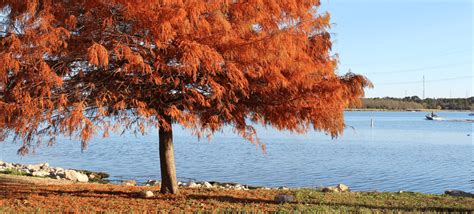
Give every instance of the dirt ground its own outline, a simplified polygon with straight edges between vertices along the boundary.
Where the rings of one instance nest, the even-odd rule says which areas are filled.
[[[0,213],[36,212],[83,213],[99,212],[106,213],[155,213],[160,212],[171,213],[207,212],[214,213],[231,212],[245,213],[272,212],[290,212],[296,210],[301,211],[327,213],[356,212],[447,212],[455,211],[462,212],[474,212],[474,198],[455,198],[447,196],[433,195],[427,195],[416,193],[324,193],[313,190],[226,190],[181,188],[179,195],[167,195],[159,194],[159,187],[147,187],[106,184],[83,184],[68,182],[59,182],[55,180],[49,179],[4,175],[0,175]],[[281,204],[274,201],[275,196],[281,193],[295,195],[295,202]],[[147,190],[155,192],[155,197],[145,199],[140,196],[140,192]]]
[[[181,188],[179,195],[165,195],[159,194],[159,187],[130,186],[107,184],[83,184],[64,181],[58,182],[56,180],[4,175],[0,175],[0,213],[3,211],[37,211],[78,212],[113,211],[138,212],[147,211],[151,212],[162,211],[192,211],[201,210],[256,209],[264,211],[276,210],[279,205],[273,201],[277,192],[261,191],[257,190],[249,191],[241,191]],[[154,192],[155,196],[147,199],[140,197],[140,192],[150,190]]]

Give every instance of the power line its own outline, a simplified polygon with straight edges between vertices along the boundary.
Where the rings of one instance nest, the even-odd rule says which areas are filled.
[[[470,64],[474,63],[472,62],[464,62],[462,63],[444,64],[440,65],[425,67],[414,68],[412,69],[398,70],[383,72],[370,72],[365,74],[369,74],[372,75],[389,74],[397,73],[416,72],[421,71],[432,70],[442,68],[446,68],[463,65]]]
[[[402,57],[392,61],[386,62],[381,62],[380,60],[364,62],[365,63],[351,64],[340,64],[343,66],[350,67],[355,66],[364,67],[373,65],[390,64],[398,63],[402,62],[411,61],[416,61],[425,60],[431,58],[437,58],[452,55],[470,52],[472,53],[474,49],[463,49],[459,50],[451,50],[442,52],[426,57],[419,57],[419,55],[415,56],[410,56]]]
[[[401,82],[383,83],[375,84],[375,86],[380,85],[394,85],[411,84],[417,84],[425,82],[425,83],[434,82],[439,82],[455,80],[461,79],[465,79],[474,77],[474,76],[470,75],[472,76],[465,76],[450,78],[437,79],[428,81],[413,81]]]

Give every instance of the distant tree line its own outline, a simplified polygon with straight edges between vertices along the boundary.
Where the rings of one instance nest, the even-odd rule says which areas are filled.
[[[376,109],[399,110],[405,110],[428,109],[451,110],[474,110],[474,97],[464,98],[437,98],[439,99],[430,98],[422,99],[417,96],[410,96],[412,97],[398,98],[389,97],[377,98],[364,98],[362,101],[362,109]]]

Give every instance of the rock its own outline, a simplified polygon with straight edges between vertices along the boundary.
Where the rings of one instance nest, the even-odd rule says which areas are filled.
[[[77,181],[80,182],[88,182],[89,180],[87,175],[80,173],[78,173],[77,177]]]
[[[68,180],[76,181],[81,182],[88,182],[89,180],[88,176],[84,174],[78,172],[74,170],[65,170],[65,178]]]
[[[154,195],[152,191],[144,191],[140,192],[140,197],[143,198],[150,198],[154,197]]]
[[[249,189],[245,186],[241,184],[235,184],[233,187],[233,189],[238,190],[247,190]]]
[[[31,175],[32,172],[30,170],[26,169],[18,169],[17,171],[21,172],[22,174]],[[12,169],[14,169],[13,167]]]
[[[41,171],[36,171],[32,172],[32,176],[45,177],[50,175],[51,174],[47,171],[39,170]]]
[[[147,186],[154,186],[161,185],[161,182],[156,180],[149,180],[144,184]],[[181,182],[178,182],[178,186],[180,183]]]
[[[89,174],[88,178],[91,180],[95,179],[96,177],[96,175],[94,174]]]
[[[339,184],[336,186],[323,187],[321,190],[323,192],[349,192],[350,190],[348,186],[343,184]]]
[[[214,186],[212,185],[208,182],[204,182],[203,185],[205,188],[211,188]]]
[[[79,173],[77,177],[77,181],[80,182],[88,182],[89,180],[87,176],[87,175],[80,173]]]
[[[43,163],[41,164],[40,165],[40,169],[46,170],[44,169],[49,169],[49,164],[47,163]]]
[[[472,193],[466,192],[459,190],[449,190],[445,191],[445,194],[448,195],[455,197],[474,197],[474,194]]]
[[[61,178],[65,178],[66,176],[65,175],[65,171],[56,171],[51,173],[50,171],[50,176],[51,174],[54,178],[54,176],[59,176]]]
[[[11,169],[14,168],[14,165],[10,163],[4,163],[4,167],[7,169]]]
[[[338,184],[337,187],[340,193],[341,192],[349,192],[350,191],[349,187],[343,184]]]
[[[322,188],[322,192],[337,192],[341,191],[336,187],[332,186],[328,187],[324,187]]]
[[[295,199],[294,196],[287,194],[279,194],[277,195],[276,195],[274,200],[278,203],[289,203],[294,202]]]
[[[194,182],[190,182],[188,185],[189,188],[197,188],[201,186],[201,185]]]
[[[281,186],[283,187],[278,187],[279,190],[289,190],[289,188],[287,187]]]
[[[245,186],[246,190],[250,190],[263,189],[263,187],[261,186],[251,186],[247,185]]]
[[[123,183],[121,184],[128,186],[136,186],[137,184],[138,183],[134,180],[126,180],[121,182]]]
[[[43,169],[47,169],[49,168],[49,164],[47,163],[41,163],[43,164],[30,165],[26,165],[26,167],[24,167],[32,172],[38,171]]]
[[[51,168],[49,169],[50,175],[54,177],[54,176],[59,175],[64,177],[64,169],[60,168]]]
[[[26,169],[30,171],[31,172],[37,171],[40,170],[40,166],[38,165],[25,165],[27,166],[22,169]]]
[[[77,181],[77,172],[73,170],[66,170],[65,173],[65,177],[68,181],[69,180]]]

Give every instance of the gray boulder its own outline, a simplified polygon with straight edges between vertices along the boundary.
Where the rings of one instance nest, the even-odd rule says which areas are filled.
[[[349,187],[343,184],[338,184],[336,187],[338,188],[339,192],[349,192],[350,191]]]
[[[197,188],[201,187],[201,185],[194,182],[189,182],[187,187],[192,188]]]
[[[143,192],[139,192],[141,193],[139,194],[141,198],[150,198],[154,197],[154,195],[152,191],[141,191]]]
[[[10,163],[4,163],[4,167],[7,169],[11,169],[14,168],[14,165]]]
[[[291,203],[295,201],[295,199],[293,195],[285,194],[279,194],[277,195],[276,195],[274,200],[276,201],[274,202],[281,203]]]
[[[448,195],[455,197],[474,197],[474,194],[472,193],[466,192],[459,190],[449,190],[445,191],[445,194]]]
[[[338,188],[333,186],[328,186],[330,187],[324,187],[322,188],[322,192],[339,192],[339,189]]]
[[[42,177],[46,177],[50,175],[51,174],[47,171],[41,170],[37,171],[32,172],[32,176]]]
[[[321,190],[323,192],[348,192],[350,191],[349,187],[343,184],[339,184],[336,186],[323,187]]]
[[[121,182],[123,183],[121,184],[128,186],[136,186],[137,184],[138,183],[134,180],[126,180]]]
[[[25,168],[31,172],[39,171],[41,169],[41,165],[39,164],[35,164],[37,165],[26,165],[26,166]]]
[[[49,164],[47,163],[41,163],[43,164],[38,164],[40,165],[40,169],[46,170],[49,169]]]
[[[147,186],[154,186],[161,185],[161,182],[156,180],[149,180],[144,184]]]
[[[65,178],[68,180],[82,182],[88,182],[89,180],[88,176],[82,173],[78,172],[74,170],[65,170]]]
[[[203,185],[205,188],[213,188],[213,184],[212,186],[209,182],[204,182]]]

